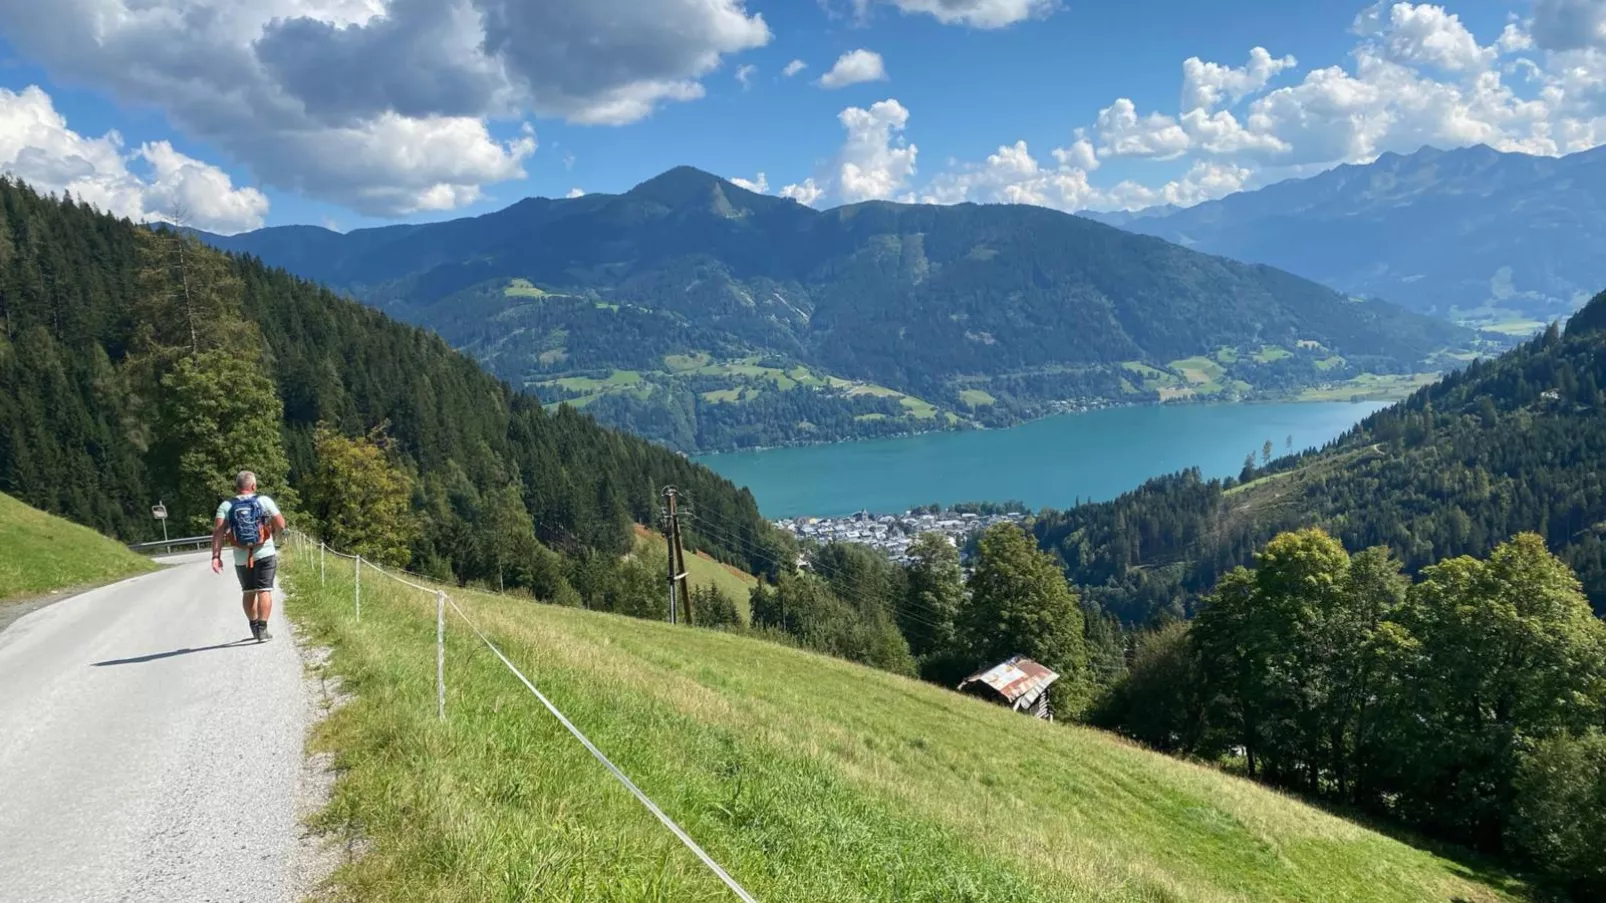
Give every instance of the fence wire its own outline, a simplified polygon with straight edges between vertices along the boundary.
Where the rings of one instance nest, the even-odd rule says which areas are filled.
[[[356,592],[360,595],[360,576],[363,566],[403,585],[435,597],[437,604],[437,695],[439,716],[445,720],[444,661],[444,610],[448,605],[475,635],[589,753],[612,775],[744,903],[758,903],[743,887],[591,741],[494,643],[450,595],[439,589],[415,583],[357,555],[341,553],[320,540],[316,545],[320,554],[325,553],[356,562],[355,571],[358,575]],[[293,530],[287,532],[298,540],[301,550],[311,550],[313,540],[303,532]],[[403,574],[422,580],[431,579],[402,569]]]

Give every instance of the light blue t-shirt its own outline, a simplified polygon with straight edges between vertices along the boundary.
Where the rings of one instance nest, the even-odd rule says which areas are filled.
[[[280,510],[272,499],[265,495],[256,494],[256,497],[262,508],[266,520],[280,515]],[[255,553],[255,559],[259,561],[277,554],[271,536]],[[244,567],[248,564],[249,550],[236,547],[233,551],[236,566]],[[225,500],[218,508],[215,517],[227,521],[229,510],[234,500]],[[241,494],[235,498],[241,500],[252,498],[253,494]]]

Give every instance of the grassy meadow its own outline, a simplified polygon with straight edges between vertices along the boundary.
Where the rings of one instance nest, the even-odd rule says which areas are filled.
[[[125,546],[94,531],[35,509],[5,494],[0,494],[0,604],[60,590],[104,583],[152,570],[156,567],[149,559],[129,551]]]
[[[750,617],[750,592],[758,582],[757,578],[732,566],[718,561],[705,553],[687,551],[686,562],[689,584],[694,587],[713,586],[719,589],[734,601],[744,621]],[[662,534],[638,524],[634,529],[639,543],[652,544],[663,554],[667,554],[667,541]]]
[[[760,901],[1009,901],[1489,901],[1520,899],[1521,886],[1486,884],[1471,866],[1418,849],[1240,779],[1148,752],[1092,730],[1035,721],[932,686],[749,638],[454,590],[453,596],[569,718]],[[312,641],[332,647],[328,666],[356,696],[319,727],[313,746],[334,754],[340,778],[316,826],[367,850],[334,873],[331,898],[358,901],[723,901],[735,898],[581,747],[455,616],[447,626],[447,722],[435,720],[433,600],[373,575],[363,581],[363,621],[353,621],[350,570],[332,568],[324,585],[313,561],[291,555],[285,575],[290,593],[285,609]]]

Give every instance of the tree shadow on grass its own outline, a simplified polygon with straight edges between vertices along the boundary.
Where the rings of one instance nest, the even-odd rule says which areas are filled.
[[[1222,768],[1227,772],[1252,781],[1283,796],[1294,799],[1406,845],[1431,854],[1444,861],[1449,872],[1463,879],[1485,885],[1513,898],[1538,903],[1562,903],[1571,899],[1547,877],[1528,864],[1480,852],[1450,841],[1433,837],[1378,813],[1326,797],[1301,792],[1247,776],[1239,770]],[[1473,903],[1460,897],[1451,897],[1447,903]]]
[[[101,661],[92,663],[92,667],[99,667],[130,664],[143,663],[200,652],[258,645],[257,641],[253,638],[244,638],[239,640],[203,647],[184,648],[134,657]]]

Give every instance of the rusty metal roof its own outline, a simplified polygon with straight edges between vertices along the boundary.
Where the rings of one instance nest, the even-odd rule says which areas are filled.
[[[1056,672],[1030,659],[1020,656],[1016,656],[1006,661],[973,674],[957,687],[962,691],[973,682],[979,682],[996,691],[1011,707],[1023,701],[1029,705],[1060,677]]]

